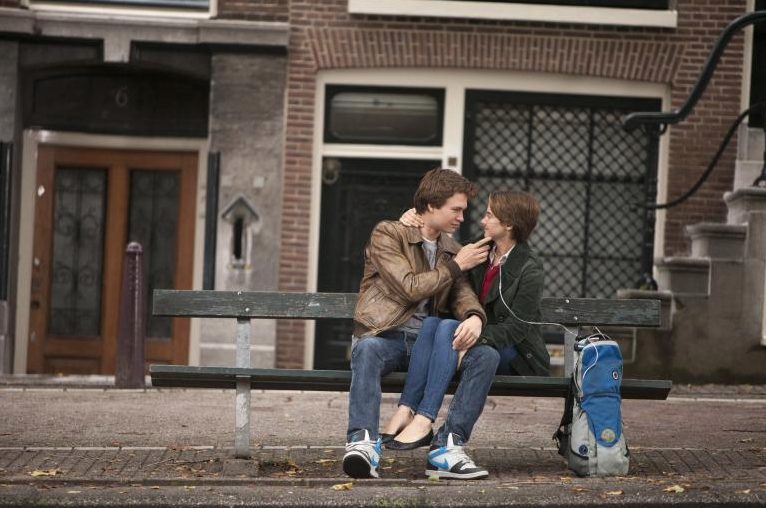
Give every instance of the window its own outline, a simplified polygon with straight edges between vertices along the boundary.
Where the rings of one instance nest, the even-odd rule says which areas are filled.
[[[171,8],[192,9],[207,10],[209,7],[209,0],[79,0],[75,2],[70,1],[48,0],[48,2],[53,3],[79,4],[86,5],[110,5],[119,6],[142,7],[160,7]]]
[[[503,189],[527,190],[537,197],[542,205],[539,225],[530,240],[545,262],[547,295],[611,298],[619,288],[634,287],[642,274],[652,269],[654,217],[643,207],[644,203],[654,201],[656,185],[657,141],[643,131],[626,132],[621,125],[621,118],[629,112],[659,110],[659,101],[649,99],[467,90],[463,173],[479,185],[479,197],[470,208],[463,226],[465,238],[475,238],[481,233],[480,220],[489,191]]]
[[[669,0],[521,0],[515,1],[487,0],[349,0],[349,12],[353,14],[387,15],[396,16],[420,16],[475,19],[492,19],[547,22],[554,23],[572,23],[675,28],[677,24],[677,11],[671,7]]]
[[[325,142],[344,143],[387,144],[425,146],[439,146],[442,142],[444,91],[435,89],[330,86],[327,90],[325,126]]]

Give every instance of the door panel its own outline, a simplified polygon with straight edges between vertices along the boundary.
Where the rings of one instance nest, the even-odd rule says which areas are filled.
[[[331,169],[323,174],[320,249],[318,280],[318,291],[335,292],[358,292],[364,264],[363,251],[372,229],[382,219],[396,219],[407,209],[412,206],[412,197],[423,174],[441,163],[437,160],[345,159],[332,159],[324,166]],[[348,369],[352,326],[351,320],[323,320],[316,323],[314,368],[327,369]]]
[[[52,266],[49,317],[49,335],[59,337],[99,337],[101,324],[101,283],[103,263],[103,249],[107,177],[105,169],[75,169],[62,167],[55,173],[55,190],[53,216],[53,245],[51,261]]]
[[[139,241],[144,247],[145,282],[148,296],[153,288],[191,288],[194,215],[197,162],[196,154],[177,152],[146,152],[42,146],[38,154],[38,193],[36,205],[28,370],[34,372],[93,374],[110,374],[114,372],[116,361],[118,320],[124,251],[128,241]],[[147,319],[146,362],[186,364],[188,357],[188,320],[176,319],[159,322]]]

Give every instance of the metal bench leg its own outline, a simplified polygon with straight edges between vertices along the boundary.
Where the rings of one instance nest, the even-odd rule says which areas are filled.
[[[251,382],[249,376],[237,376],[236,387],[235,414],[235,457],[240,458],[250,458],[250,453],[249,443],[250,437]],[[250,318],[237,318],[236,367],[241,368],[250,368]]]
[[[573,375],[574,365],[574,346],[577,335],[579,332],[579,326],[574,334],[567,329],[565,333],[564,346],[564,377],[569,378]]]

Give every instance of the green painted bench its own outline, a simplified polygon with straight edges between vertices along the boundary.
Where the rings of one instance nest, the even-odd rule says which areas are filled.
[[[320,391],[349,391],[351,377],[350,371],[283,369],[250,369],[250,319],[325,319],[352,318],[357,297],[356,293],[300,293],[155,290],[153,297],[153,315],[162,316],[237,319],[236,354],[236,367],[205,367],[166,365],[150,365],[151,384],[156,387],[212,388],[232,388],[236,390],[235,454],[239,457],[249,457],[250,427],[250,394],[252,389]],[[560,323],[573,329],[565,335],[565,377],[496,376],[489,395],[509,396],[566,397],[573,364],[573,346],[576,335],[582,326],[656,327],[660,325],[660,304],[658,300],[640,299],[636,300],[608,299],[546,298],[542,301],[543,321]],[[666,400],[672,385],[669,380],[622,379],[622,394],[624,398]],[[382,379],[383,392],[399,393],[403,386],[406,373],[396,372]],[[454,393],[456,382],[450,386],[450,393]]]

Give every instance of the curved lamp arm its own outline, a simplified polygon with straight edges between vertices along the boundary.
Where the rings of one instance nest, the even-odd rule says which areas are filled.
[[[731,38],[742,28],[762,20],[766,20],[766,11],[756,11],[742,16],[736,19],[727,26],[721,34],[708,57],[701,74],[684,104],[679,108],[670,112],[641,112],[628,114],[623,120],[623,126],[625,130],[631,131],[640,125],[650,126],[655,125],[660,134],[664,133],[668,125],[677,123],[687,117],[703,94],[714,72],[722,54]]]

